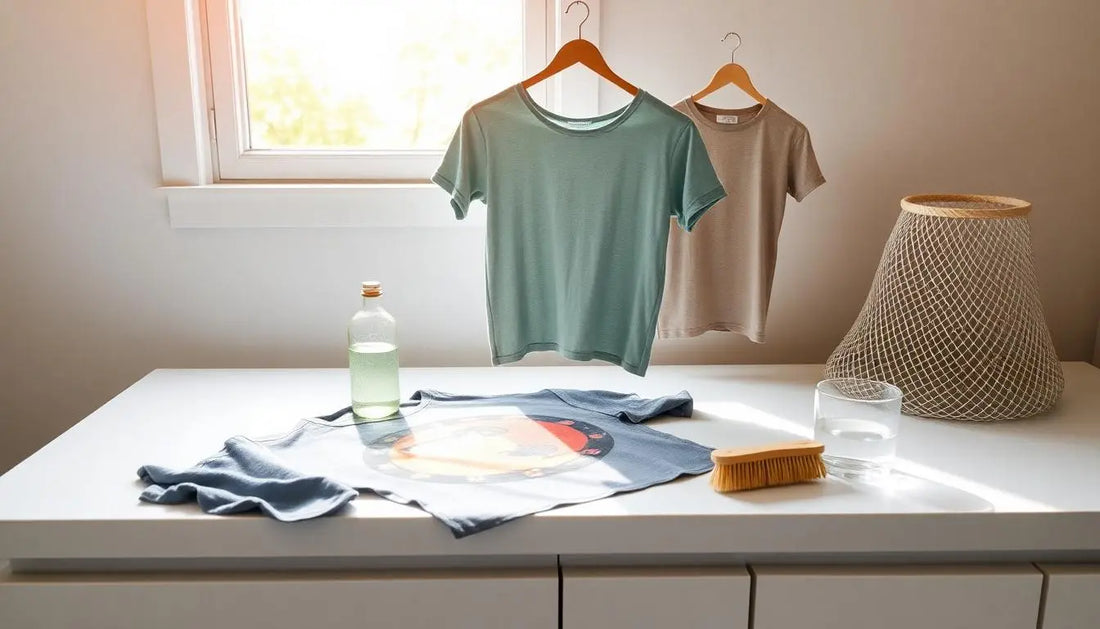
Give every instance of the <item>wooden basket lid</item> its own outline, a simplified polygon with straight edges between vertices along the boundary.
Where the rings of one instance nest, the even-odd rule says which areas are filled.
[[[1016,198],[988,195],[946,194],[921,194],[907,196],[901,200],[901,208],[906,211],[922,215],[952,218],[974,218],[985,219],[1018,217],[1027,215],[1031,209],[1031,203]]]

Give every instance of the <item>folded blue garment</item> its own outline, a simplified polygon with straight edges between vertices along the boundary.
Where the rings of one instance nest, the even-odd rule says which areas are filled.
[[[187,469],[177,470],[155,465],[145,465],[138,469],[138,476],[149,485],[139,497],[143,501],[164,504],[175,504],[196,501],[205,512],[220,515],[258,510],[276,519],[289,522],[317,517],[333,513],[358,496],[354,488],[329,478],[303,474],[283,464],[270,449],[242,437],[234,437],[226,441],[223,451]]]

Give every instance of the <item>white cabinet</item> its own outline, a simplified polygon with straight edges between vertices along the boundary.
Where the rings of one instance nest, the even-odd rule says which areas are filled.
[[[0,581],[0,627],[7,629],[253,629],[333,627],[350,628],[455,629],[555,629],[558,625],[557,574],[554,568],[539,569],[468,571],[427,571],[384,573],[321,573],[224,575],[211,573],[188,575],[129,574],[113,575],[10,575]]]
[[[1069,565],[1043,564],[1039,568],[1047,575],[1047,588],[1042,625],[1043,629],[1088,629],[1100,627],[1100,564],[1088,565]]]
[[[576,568],[564,567],[562,571],[562,629],[667,629],[740,629],[748,627],[751,581],[747,571],[740,567],[707,568]]]
[[[1042,574],[1031,565],[988,567],[964,566],[913,566],[889,567],[855,566],[841,567],[751,566],[756,576],[754,629],[790,629],[795,627],[826,629],[1034,629],[1037,623],[1042,589]]]

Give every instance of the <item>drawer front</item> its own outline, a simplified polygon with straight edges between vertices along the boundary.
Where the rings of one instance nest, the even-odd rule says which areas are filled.
[[[0,583],[0,627],[7,629],[195,629],[270,629],[282,627],[400,627],[404,629],[512,629],[516,627],[555,629],[558,621],[556,569],[537,570],[407,573],[367,576],[352,574],[313,576],[306,574],[224,576],[209,574],[181,577],[174,575],[10,576]]]
[[[567,568],[563,570],[562,613],[564,629],[614,629],[628,627],[632,629],[747,629],[751,581],[745,568]]]
[[[890,567],[857,566],[835,567],[752,566],[756,577],[754,629],[786,629],[803,626],[825,629],[1034,629],[1037,622],[1042,591],[1042,574],[1031,565],[978,567],[972,566]]]
[[[1076,629],[1100,627],[1100,564],[1084,565],[1044,565],[1038,566],[1047,576],[1047,589],[1044,608],[1043,629]]]

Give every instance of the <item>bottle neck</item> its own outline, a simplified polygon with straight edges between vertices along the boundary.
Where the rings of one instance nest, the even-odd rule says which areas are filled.
[[[382,296],[362,296],[362,310],[376,310],[382,308]]]

